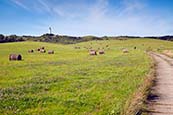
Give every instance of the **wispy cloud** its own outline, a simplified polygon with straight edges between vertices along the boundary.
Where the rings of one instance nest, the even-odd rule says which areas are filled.
[[[10,0],[18,6],[21,7],[26,10],[29,10],[29,8],[24,4],[22,0]]]
[[[61,0],[57,1],[59,0],[37,0],[33,2],[32,0],[31,1],[25,0],[10,0],[15,4],[20,7],[26,10],[37,13],[46,13],[52,16],[71,17],[80,16],[82,11],[86,11],[88,9],[83,2],[80,2],[80,0],[75,1],[75,2],[72,0],[63,1],[63,3]]]
[[[95,4],[90,7],[89,12],[89,16],[88,16],[90,19],[98,21],[100,19],[106,16],[106,14],[108,11],[108,0],[98,0]]]
[[[134,11],[143,9],[145,6],[145,2],[144,4],[143,0],[138,1],[140,0],[122,0],[122,4],[124,8],[125,11],[128,12],[133,12]]]

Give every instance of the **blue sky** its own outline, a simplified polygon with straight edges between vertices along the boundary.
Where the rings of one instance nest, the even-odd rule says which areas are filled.
[[[7,35],[13,34],[22,35],[40,35],[48,32],[48,28],[52,26],[53,33],[63,35],[68,35],[81,36],[88,35],[105,36],[103,35],[112,36],[125,35],[146,36],[150,36],[169,35],[173,34],[173,0],[0,0],[0,33]]]

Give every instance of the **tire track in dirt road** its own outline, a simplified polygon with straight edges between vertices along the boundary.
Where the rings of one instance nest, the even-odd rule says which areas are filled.
[[[151,90],[151,96],[150,94],[148,103],[149,111],[149,115],[173,115],[173,59],[164,55],[156,53],[151,53],[152,58],[153,57],[157,64],[156,67],[156,78],[155,83]]]

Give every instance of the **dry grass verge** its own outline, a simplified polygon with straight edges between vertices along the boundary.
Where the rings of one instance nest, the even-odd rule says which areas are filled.
[[[151,90],[150,90],[154,83],[155,78],[156,74],[155,76],[156,72],[155,71],[156,63],[155,63],[153,58],[151,57],[152,62],[151,66],[151,70],[150,71],[146,77],[143,84],[141,84],[137,91],[130,97],[125,106],[123,113],[120,115],[146,115],[145,111],[147,110],[146,102],[147,98],[150,93]]]
[[[170,50],[165,50],[160,53],[164,55],[165,55],[171,58],[173,58],[173,52]]]

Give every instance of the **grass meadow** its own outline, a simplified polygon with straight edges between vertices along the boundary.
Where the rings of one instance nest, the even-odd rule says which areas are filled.
[[[173,48],[173,43],[166,41],[147,39],[133,39],[124,41],[116,40],[93,41],[67,45],[38,42],[21,42],[0,44],[0,114],[5,115],[13,114],[22,115],[99,115],[117,115],[121,114],[127,101],[143,82],[151,67],[151,61],[149,57],[145,52],[146,50],[169,49]],[[91,47],[95,49],[104,47],[105,55],[90,56],[84,47]],[[28,49],[35,49],[40,47],[43,46],[48,50],[54,50],[55,54],[40,53],[35,51],[34,53],[28,53]],[[21,61],[9,61],[8,57],[10,53],[18,53],[22,54],[23,60]],[[122,52],[122,48],[127,48],[130,52],[125,54]],[[81,49],[74,49],[77,45]],[[109,45],[108,49],[104,46]],[[133,48],[137,46],[137,50]]]

